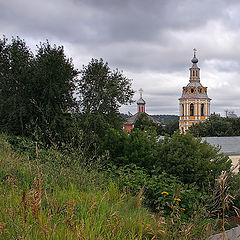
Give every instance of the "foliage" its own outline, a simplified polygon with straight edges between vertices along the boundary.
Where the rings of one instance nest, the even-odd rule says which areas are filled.
[[[229,184],[229,191],[231,195],[232,196],[233,196],[234,207],[231,206],[232,210],[238,213],[239,216],[240,212],[240,190],[239,192],[240,186],[240,172],[236,173],[233,173],[230,175],[228,180]]]
[[[159,124],[156,129],[156,132],[158,136],[164,136],[166,133],[165,129],[162,124]]]
[[[166,125],[164,129],[166,134],[172,135],[173,133],[179,129],[179,123],[178,119],[174,119],[176,120],[170,120]]]
[[[146,128],[152,128],[156,127],[156,125],[153,121],[147,114],[143,112],[144,113],[139,113],[136,120],[134,124],[134,127],[135,129],[138,128],[142,130],[144,130]]]
[[[0,214],[1,222],[0,235],[5,239],[15,238],[38,239],[77,239],[81,238],[90,239],[141,239],[151,234],[161,237],[161,233],[156,233],[147,228],[148,225],[154,226],[157,222],[157,218],[152,218],[147,210],[137,204],[137,200],[126,193],[121,193],[116,184],[93,169],[87,169],[80,165],[75,161],[71,161],[69,166],[62,166],[60,159],[65,157],[56,152],[47,150],[45,155],[38,153],[38,158],[30,159],[28,163],[24,158],[14,156],[10,149],[5,152],[0,151],[0,170],[1,174],[0,199]],[[134,215],[134,221],[131,219]]]
[[[206,193],[205,195],[195,184],[183,184],[177,177],[170,175],[165,172],[158,174],[153,170],[150,175],[144,168],[139,167],[133,164],[117,168],[111,165],[111,172],[116,175],[121,187],[132,193],[136,195],[142,191],[143,198],[143,203],[150,207],[153,211],[157,212],[161,212],[164,216],[169,216],[172,214],[180,214],[183,218],[187,219],[192,216],[193,212],[200,210],[209,198]]]
[[[191,126],[189,130],[194,136],[208,137],[217,136],[239,136],[240,134],[240,119],[223,118],[217,115],[211,115],[209,119],[205,121]]]
[[[166,134],[172,135],[177,129],[178,131],[178,119],[173,120],[169,120],[165,127],[162,124],[156,125],[152,119],[145,113],[140,113],[137,118],[134,124],[134,128],[139,128],[137,129],[145,130],[150,129],[154,131],[155,130],[158,135],[161,136],[165,135]]]
[[[176,176],[179,180],[185,184],[189,184],[196,183],[200,188],[209,186],[207,184],[214,184],[215,179],[219,176],[223,170],[229,171],[232,162],[225,156],[219,153],[219,149],[213,147],[206,142],[201,143],[201,139],[196,139],[190,134],[183,135],[178,132],[174,133],[171,137],[165,137],[163,141],[159,139],[154,131],[142,131],[138,129],[135,129],[128,134],[125,132],[111,129],[108,130],[102,143],[102,149],[109,152],[109,161],[116,166],[122,166],[128,164],[134,164],[145,169],[150,173],[154,167],[159,175],[164,171],[170,175]]]
[[[156,118],[158,120],[164,125],[165,125],[169,122],[174,120],[178,120],[179,118],[179,116],[177,115],[152,115],[152,117]]]
[[[31,104],[29,100],[29,97],[31,93],[32,73],[31,67],[32,67],[33,56],[29,49],[24,41],[19,38],[13,38],[9,44],[8,39],[4,38],[0,40],[0,127],[2,132],[8,132],[19,135],[23,135],[26,134],[27,125],[30,123],[31,113],[29,113],[29,109],[31,109]]]
[[[78,88],[81,100],[81,105],[80,103],[82,113],[86,114],[97,113],[103,114],[111,116],[111,114],[118,114],[121,104],[127,104],[132,102],[132,98],[134,93],[131,87],[131,81],[123,75],[123,73],[117,69],[113,71],[110,70],[108,63],[104,63],[103,59],[98,60],[96,59],[92,59],[88,66],[83,66],[83,70],[81,72],[81,78],[78,84]]]
[[[160,171],[164,170],[167,173],[178,177],[183,183],[188,184],[195,183],[202,188],[203,186],[207,187],[209,183],[214,184],[215,179],[220,175],[223,170],[229,171],[231,166],[231,162],[228,157],[218,153],[219,149],[212,146],[206,142],[201,143],[201,139],[196,139],[193,135],[189,134],[184,135],[177,132],[172,135],[172,138],[167,137],[161,142],[161,146],[159,148],[159,157],[156,164],[160,169]]]
[[[156,149],[157,141],[157,136],[154,132],[150,131],[142,131],[138,129],[135,129],[128,134],[126,132],[113,129],[109,129],[106,134],[102,142],[101,148],[105,151],[109,152],[109,161],[113,164],[117,166],[121,166],[133,163],[138,166],[146,168],[148,170],[154,166],[157,155],[157,147]]]
[[[27,152],[21,152],[21,155],[15,153],[11,150],[11,146],[5,142],[6,137],[2,135],[0,137],[0,212],[1,226],[0,230],[1,238],[6,239],[24,238],[27,239],[130,239],[175,239],[186,239],[187,236],[197,237],[200,239],[204,239],[212,233],[209,222],[205,220],[194,219],[187,222],[182,220],[178,222],[178,225],[172,221],[176,217],[168,219],[164,218],[160,215],[151,213],[141,205],[143,195],[139,194],[135,197],[130,196],[126,191],[120,191],[118,184],[112,181],[106,173],[98,172],[96,166],[85,166],[80,164],[69,155],[64,155],[54,150],[35,149],[35,158],[33,156],[26,161]],[[17,143],[19,149],[26,149],[34,144],[25,140],[18,139]],[[64,161],[68,161],[67,165],[61,166]],[[20,147],[22,141],[25,147]],[[191,231],[186,230],[190,227]]]
[[[112,71],[108,65],[108,63],[104,63],[103,59],[98,60],[93,58],[90,63],[81,70],[81,78],[78,83],[78,88],[80,99],[80,108],[82,116],[82,126],[84,138],[85,148],[90,150],[94,153],[98,150],[97,147],[101,141],[101,139],[105,134],[106,130],[111,127],[120,129],[122,119],[120,116],[119,109],[122,104],[132,103],[132,98],[134,93],[131,87],[131,80],[125,77],[122,72],[117,69]]]
[[[17,37],[12,39],[8,44],[8,39],[4,38],[0,41],[0,120],[1,132],[6,132],[10,134],[25,136],[31,136],[47,144],[62,140],[66,142],[66,137],[63,136],[63,132],[67,131],[68,125],[73,126],[72,120],[70,112],[77,106],[73,94],[75,87],[74,83],[78,72],[74,68],[71,60],[65,56],[63,47],[51,46],[49,42],[43,43],[38,47],[37,54],[34,56],[26,45],[25,41]]]
[[[56,141],[55,138],[57,134],[61,134],[66,129],[64,125],[71,124],[72,119],[69,112],[73,112],[76,106],[75,100],[73,97],[73,93],[75,89],[75,83],[78,72],[74,68],[72,61],[65,56],[63,46],[52,46],[47,42],[42,44],[38,47],[38,51],[33,64],[33,70],[34,76],[32,84],[32,91],[30,99],[33,105],[32,120],[33,126],[30,127],[40,129],[38,135],[42,137],[44,142],[48,142],[49,140]]]
[[[185,218],[191,217],[193,213],[203,207],[204,203],[210,198],[194,184],[184,184],[175,177],[164,172],[160,174],[154,174],[150,179],[146,187],[146,196],[148,205],[159,211],[162,211],[166,216],[170,216],[172,214],[176,214],[180,215]]]

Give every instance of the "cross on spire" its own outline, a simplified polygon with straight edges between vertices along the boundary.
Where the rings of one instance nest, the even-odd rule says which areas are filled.
[[[142,94],[143,90],[141,87],[139,90],[140,94],[140,98],[142,98]]]
[[[193,49],[194,53],[194,58],[196,58],[196,53],[197,49],[195,48]]]

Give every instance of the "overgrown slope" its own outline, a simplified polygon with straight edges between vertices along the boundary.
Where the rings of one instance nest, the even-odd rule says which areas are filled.
[[[37,145],[34,145],[26,140],[19,139],[17,151],[13,151],[12,147],[6,140],[6,136],[0,135],[0,141],[0,239],[96,239],[190,239],[201,239],[199,235],[204,238],[206,234],[210,234],[211,230],[210,225],[206,222],[199,224],[199,219],[187,224],[182,224],[179,219],[166,219],[157,214],[153,214],[142,206],[142,192],[140,191],[138,195],[134,197],[124,191],[120,191],[117,184],[113,179],[109,179],[108,174],[96,170],[96,166],[87,166],[78,162],[83,160],[81,154],[76,154],[75,158],[65,155],[53,150],[38,149]],[[24,152],[24,148],[29,150]]]

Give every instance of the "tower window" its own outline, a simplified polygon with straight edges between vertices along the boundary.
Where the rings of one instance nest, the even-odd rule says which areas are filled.
[[[204,116],[204,104],[201,104],[201,116]]]
[[[194,89],[192,87],[191,89],[191,93],[194,93]]]
[[[184,104],[182,104],[182,116],[184,116]]]
[[[193,76],[195,76],[195,71],[193,69]]]
[[[190,105],[190,116],[194,116],[194,104],[192,102]]]

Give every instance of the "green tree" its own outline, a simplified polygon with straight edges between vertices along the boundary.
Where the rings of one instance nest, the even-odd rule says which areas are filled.
[[[157,140],[157,136],[155,132],[150,130],[146,131],[144,130],[136,129],[128,134],[125,131],[113,129],[109,129],[106,134],[102,142],[103,149],[109,152],[110,162],[117,166],[123,166],[127,164],[136,164],[137,166],[144,167],[147,171],[151,171],[156,162],[158,156],[157,153],[157,147],[158,142]]]
[[[80,108],[82,119],[83,132],[84,132],[85,145],[91,152],[96,152],[101,138],[104,137],[106,131],[109,127],[120,128],[122,120],[120,116],[119,109],[121,105],[131,103],[134,92],[131,88],[131,80],[125,77],[122,72],[117,69],[113,71],[110,70],[108,63],[104,63],[103,59],[98,60],[93,58],[87,66],[83,66],[81,73],[81,78],[78,83],[78,90],[80,98]]]
[[[179,129],[179,120],[177,119],[172,120],[168,121],[168,122],[165,127],[165,133],[170,134],[168,135],[172,135],[175,131]]]
[[[238,135],[240,132],[240,127],[239,129],[240,123],[239,125],[240,121],[237,119],[222,118],[222,117],[215,115],[211,115],[209,119],[203,122],[197,123],[199,124],[195,124],[190,127],[189,132],[193,134],[195,136],[207,137],[214,136],[231,136]]]
[[[0,42],[0,123],[1,131],[7,132],[13,134],[22,135],[26,135],[26,127],[29,123],[31,116],[29,113],[30,105],[29,97],[31,93],[32,75],[31,67],[33,59],[33,55],[29,49],[26,45],[25,41],[18,38],[13,38],[9,44],[7,39],[4,37]]]
[[[81,72],[81,78],[79,81],[78,87],[81,101],[80,102],[81,111],[86,114],[91,113],[99,113],[108,115],[115,114],[119,114],[119,109],[122,104],[132,103],[132,99],[134,92],[131,88],[131,80],[125,77],[122,72],[117,69],[113,71],[110,70],[108,63],[104,63],[102,59],[98,60],[96,59],[92,59],[88,66],[83,66],[83,70]]]
[[[67,126],[66,122],[72,120],[70,113],[75,112],[77,106],[75,98],[73,96],[75,89],[75,81],[79,71],[75,70],[71,59],[67,58],[65,55],[63,46],[50,45],[48,41],[39,45],[33,66],[33,73],[34,71],[32,86],[31,101],[33,105],[32,112],[32,120],[33,126],[36,126],[39,130],[39,135],[42,135],[42,140],[47,143],[49,141],[55,141],[57,136],[62,136],[59,141],[64,137],[62,133],[67,130],[64,126]]]
[[[136,122],[135,120],[134,127],[135,129],[138,128],[142,130],[143,130],[147,127],[148,128],[156,128],[156,125],[150,117],[145,113],[139,113],[139,115],[137,117]]]
[[[75,88],[75,80],[78,73],[74,68],[71,60],[65,56],[63,47],[52,46],[47,42],[39,45],[36,56],[34,56],[26,45],[25,41],[18,38],[12,38],[10,44],[5,37],[0,42],[0,123],[1,131],[16,135],[31,136],[36,136],[45,143],[49,143],[55,141],[57,136],[59,142],[69,134],[63,134],[71,124],[71,114],[77,105],[73,95]]]

